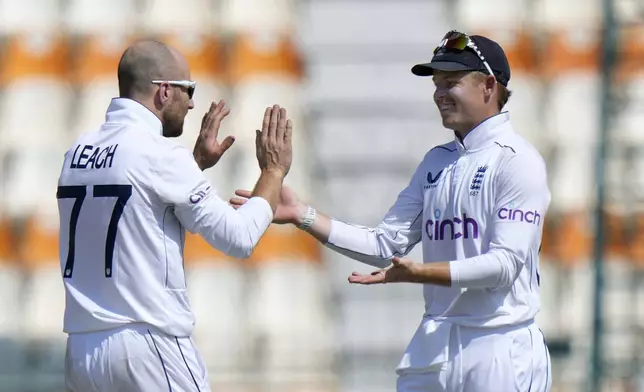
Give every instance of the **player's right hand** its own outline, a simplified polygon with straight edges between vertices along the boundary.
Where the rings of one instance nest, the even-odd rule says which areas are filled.
[[[200,132],[195,144],[193,155],[200,169],[204,170],[213,166],[218,162],[226,151],[231,147],[235,140],[234,136],[228,136],[220,143],[218,139],[218,133],[222,120],[230,113],[229,109],[225,107],[225,102],[221,99],[218,103],[212,102],[211,106],[203,118]]]
[[[273,223],[280,224],[292,224],[299,225],[299,221],[305,214],[307,210],[307,206],[301,202],[299,198],[295,192],[287,186],[283,186],[280,195],[280,202],[273,217]],[[244,205],[251,196],[252,192],[248,190],[239,189],[234,192],[237,197],[232,197],[229,201],[231,206],[236,209]]]
[[[286,109],[282,108],[278,105],[275,105],[271,108],[267,108],[265,112],[261,130],[256,130],[256,155],[261,170],[265,172],[275,173],[285,177],[290,169],[292,161],[292,125],[291,120],[287,118],[287,114]]]

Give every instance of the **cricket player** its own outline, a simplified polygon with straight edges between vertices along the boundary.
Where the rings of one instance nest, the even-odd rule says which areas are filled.
[[[509,114],[501,111],[509,98],[510,69],[503,48],[488,38],[451,31],[442,40],[430,62],[414,66],[411,71],[418,76],[431,76],[435,85],[434,100],[445,128],[454,131],[454,140],[429,151],[380,225],[374,228],[361,227],[330,218],[301,202],[291,190],[283,188],[281,203],[275,215],[275,223],[295,223],[332,249],[359,261],[382,268],[368,275],[354,273],[349,278],[350,283],[367,284],[407,282],[423,284],[426,305],[423,317],[397,368],[399,392],[423,391],[476,392],[547,392],[551,384],[549,354],[542,333],[533,320],[539,309],[539,254],[543,223],[550,201],[545,165],[539,153],[513,130]],[[404,258],[418,242],[422,242],[424,264],[416,263]],[[244,206],[250,191],[238,190],[231,202],[236,206]]]
[[[210,391],[203,361],[191,338],[195,321],[189,304],[182,257],[185,229],[199,234],[215,248],[237,258],[248,257],[271,222],[280,198],[282,182],[289,170],[292,158],[291,144],[292,126],[285,109],[275,106],[266,110],[261,129],[256,135],[257,157],[261,173],[249,202],[237,211],[220,198],[201,171],[213,166],[234,142],[230,137],[220,143],[217,139],[220,124],[229,112],[222,102],[214,103],[203,118],[201,131],[192,153],[173,138],[182,134],[184,118],[193,105],[192,96],[195,89],[185,58],[174,49],[156,41],[141,41],[128,48],[123,54],[118,67],[119,98],[113,99],[108,108],[104,124],[97,130],[80,137],[66,153],[57,191],[60,219],[60,257],[66,296],[64,331],[68,334],[65,369],[66,387],[72,392],[111,391]]]

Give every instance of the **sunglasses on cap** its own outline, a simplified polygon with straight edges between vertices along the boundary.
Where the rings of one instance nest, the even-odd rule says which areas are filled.
[[[496,78],[490,66],[481,52],[475,43],[467,34],[454,30],[447,33],[440,42],[439,46],[434,49],[434,55],[442,51],[445,52],[458,52],[469,49],[475,53],[483,63],[490,75]]]
[[[177,86],[186,88],[188,95],[191,100],[193,96],[196,88],[196,82],[194,81],[183,80],[179,81],[165,80],[153,80],[151,83],[159,85],[163,84],[167,84],[173,86]]]

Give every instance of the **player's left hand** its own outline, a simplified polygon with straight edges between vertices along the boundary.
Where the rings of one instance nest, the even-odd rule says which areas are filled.
[[[230,109],[226,108],[224,100],[220,100],[218,103],[212,102],[211,106],[207,113],[203,116],[200,133],[196,141],[193,153],[195,159],[201,169],[204,170],[213,166],[218,162],[226,151],[231,147],[235,140],[234,136],[228,136],[221,142],[218,141],[218,133],[222,120],[230,113]]]
[[[351,284],[360,284],[364,285],[379,284],[398,282],[409,282],[413,280],[415,264],[413,261],[397,257],[394,257],[392,261],[392,265],[386,268],[375,271],[370,274],[361,274],[354,271],[348,279]]]

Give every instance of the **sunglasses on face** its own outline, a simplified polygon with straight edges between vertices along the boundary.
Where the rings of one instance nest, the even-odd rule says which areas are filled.
[[[173,86],[177,86],[182,87],[186,89],[190,99],[192,99],[196,88],[196,82],[194,81],[183,80],[179,81],[165,80],[153,80],[152,83],[157,85],[166,84]]]
[[[483,63],[486,69],[491,76],[495,76],[490,66],[483,55],[474,42],[467,34],[454,30],[447,33],[443,38],[439,46],[435,48],[434,55],[442,51],[460,52],[469,49],[475,53]]]

